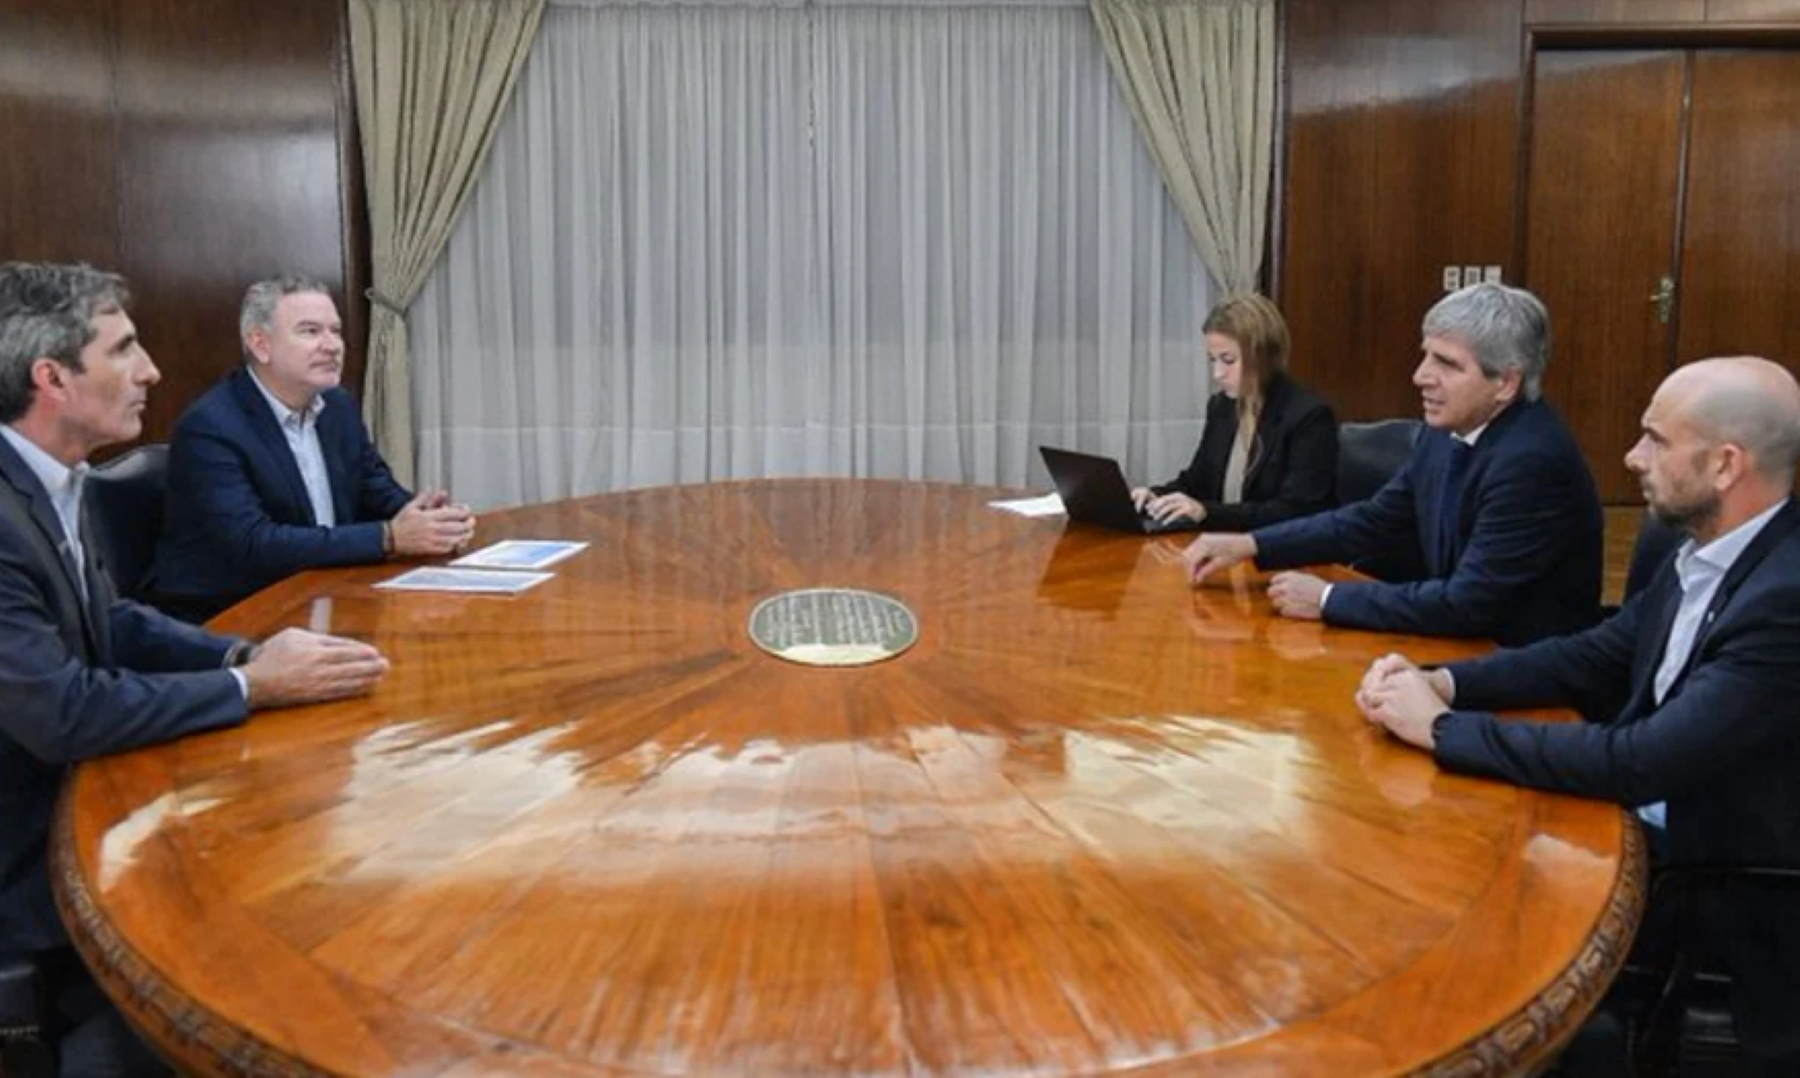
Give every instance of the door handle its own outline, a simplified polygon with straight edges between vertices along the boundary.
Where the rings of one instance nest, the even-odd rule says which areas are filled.
[[[1658,322],[1665,325],[1670,323],[1673,314],[1677,290],[1673,276],[1665,275],[1658,280],[1655,290],[1647,298],[1655,305]]]

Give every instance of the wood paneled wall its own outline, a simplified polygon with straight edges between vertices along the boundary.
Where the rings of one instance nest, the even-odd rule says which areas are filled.
[[[320,276],[339,290],[352,347],[346,385],[360,387],[368,278],[366,234],[342,0],[0,0],[0,258],[82,259],[124,271],[138,291],[137,320],[165,375],[148,418],[146,438],[163,438],[184,404],[237,362],[234,308],[247,281],[288,267]],[[1354,419],[1416,412],[1409,376],[1416,358],[1418,319],[1439,295],[1444,265],[1499,265],[1515,280],[1519,253],[1521,108],[1526,26],[1800,22],[1796,0],[1285,0],[1285,183],[1280,195],[1278,296],[1294,327],[1296,372]]]
[[[1519,0],[1287,0],[1288,95],[1284,249],[1278,295],[1294,334],[1293,369],[1350,420],[1417,413],[1417,397],[1408,380],[1418,355],[1420,317],[1441,291],[1443,264],[1506,264],[1512,247],[1518,140],[1518,86],[1521,44]]]
[[[367,280],[365,229],[342,0],[0,0],[0,259],[83,260],[125,273],[135,290],[134,320],[164,375],[146,418],[145,440],[164,440],[183,407],[239,361],[235,315],[243,289],[251,280],[286,270],[308,273],[332,285],[343,305],[351,351],[345,385],[360,388],[367,305],[356,300]]]
[[[1444,265],[1501,265],[1509,282],[1518,279],[1521,243],[1521,147],[1526,30],[1547,26],[1622,27],[1627,24],[1719,29],[1800,21],[1799,0],[1286,0],[1286,151],[1277,296],[1293,327],[1295,372],[1334,403],[1346,420],[1416,414],[1418,401],[1408,379],[1417,357],[1419,320],[1441,292]]]

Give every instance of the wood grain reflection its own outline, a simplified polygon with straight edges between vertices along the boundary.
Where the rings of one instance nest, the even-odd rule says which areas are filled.
[[[580,537],[594,545],[520,600],[374,592],[392,567],[305,575],[227,614],[235,630],[309,624],[373,640],[395,660],[392,677],[368,700],[259,716],[245,727],[84,766],[72,786],[58,832],[59,896],[85,952],[129,1011],[184,1068],[200,1074],[1280,1074],[1510,1073],[1533,1065],[1573,1028],[1621,959],[1641,902],[1642,850],[1617,809],[1457,777],[1370,731],[1349,700],[1365,664],[1395,646],[1441,660],[1471,649],[1274,620],[1253,573],[1195,593],[1184,586],[1177,543],[1108,535],[987,510],[988,490],[877,482],[787,481],[660,489],[563,503],[486,518],[482,537]],[[743,633],[753,604],[781,588],[862,587],[902,598],[921,618],[920,644],[887,664],[838,670],[798,667],[759,652]]]

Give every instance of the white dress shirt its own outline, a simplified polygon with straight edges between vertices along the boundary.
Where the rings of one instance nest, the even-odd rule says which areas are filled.
[[[1675,568],[1682,595],[1669,635],[1662,659],[1653,678],[1653,701],[1660,706],[1688,659],[1704,625],[1707,611],[1721,583],[1735,562],[1783,504],[1778,503],[1703,547],[1697,547],[1696,540],[1689,538],[1677,549]],[[1658,828],[1666,826],[1666,803],[1659,802],[1639,808],[1639,816]]]
[[[85,461],[69,467],[41,448],[10,425],[3,425],[0,431],[47,491],[64,534],[64,542],[57,552],[72,558],[75,580],[84,603],[89,598],[85,576],[85,553],[81,538],[82,491],[90,467]]]
[[[273,412],[296,463],[304,484],[318,525],[324,527],[336,526],[335,512],[329,477],[317,431],[317,421],[325,406],[321,396],[314,396],[304,409],[295,411],[270,392],[253,367],[249,369],[253,381]]]

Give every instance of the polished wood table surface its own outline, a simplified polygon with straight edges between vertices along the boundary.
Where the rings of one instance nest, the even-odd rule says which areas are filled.
[[[1448,774],[1364,723],[1350,697],[1368,662],[1392,648],[1443,660],[1479,647],[1343,631],[1272,617],[1260,577],[1242,568],[1218,587],[1188,588],[1175,540],[1145,540],[987,509],[992,490],[883,482],[781,481],[655,489],[486,516],[480,535],[591,540],[550,582],[516,599],[376,592],[395,566],[309,574],[268,591],[220,619],[234,631],[308,625],[374,641],[395,665],[372,698],[255,716],[246,726],[82,766],[65,798],[52,854],[65,918],[111,994],[184,1070],[199,1074],[480,1075],[1480,1075],[1530,1072],[1574,1029],[1622,961],[1643,902],[1644,848],[1620,809]],[[909,603],[922,627],[914,650],[873,667],[809,669],[761,653],[745,635],[750,609],[773,592],[824,584],[876,589]]]

